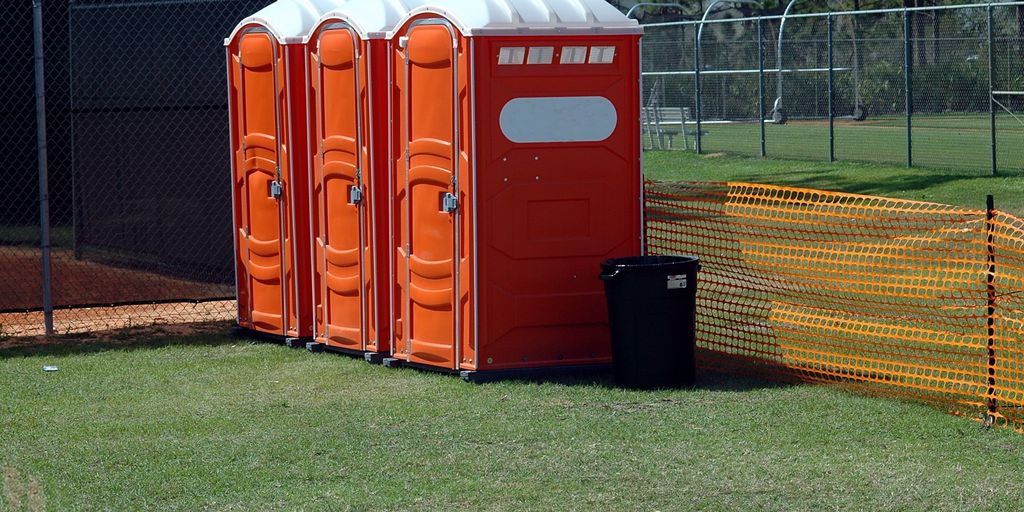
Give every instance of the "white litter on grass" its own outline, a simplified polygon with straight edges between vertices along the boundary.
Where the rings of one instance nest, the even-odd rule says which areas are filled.
[[[47,365],[42,368],[44,372],[54,372],[59,371],[59,367],[57,366]]]

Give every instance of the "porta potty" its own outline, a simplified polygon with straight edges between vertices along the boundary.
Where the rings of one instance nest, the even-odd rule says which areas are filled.
[[[290,346],[304,342],[313,333],[308,168],[305,51],[303,38],[324,13],[340,3],[333,0],[279,0],[238,24],[226,41],[232,162],[233,218],[239,326],[257,333],[283,338]]]
[[[612,359],[603,284],[597,277],[602,260],[642,253],[642,185],[639,125],[639,43],[642,27],[602,0],[433,0],[412,10],[391,35],[394,66],[392,155],[394,292],[396,300],[392,364],[409,364],[462,372],[467,379],[544,367],[608,364]]]
[[[313,195],[312,213],[314,246],[314,339],[318,348],[364,354],[376,359],[390,350],[390,272],[388,254],[388,110],[389,56],[387,34],[408,12],[408,0],[352,0],[321,18],[307,37],[311,116],[310,129]]]

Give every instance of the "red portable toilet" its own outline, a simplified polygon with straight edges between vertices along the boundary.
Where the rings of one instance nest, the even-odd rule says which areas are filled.
[[[340,4],[334,0],[279,0],[239,23],[226,41],[232,154],[233,214],[239,327],[258,333],[282,338],[291,346],[303,344],[313,333],[309,205],[305,53],[303,38],[324,13]]]
[[[392,199],[395,318],[391,364],[410,364],[459,372],[468,379],[531,368],[607,364],[612,360],[605,302],[599,271],[602,260],[642,253],[642,186],[639,111],[639,25],[602,0],[433,0],[412,10],[391,35],[393,60]]]
[[[352,0],[323,16],[307,37],[310,110],[310,146],[313,193],[312,211],[314,270],[314,348],[366,354],[369,360],[378,360],[390,350],[390,272],[388,254],[388,112],[389,55],[386,34],[408,13],[407,2],[396,0]]]

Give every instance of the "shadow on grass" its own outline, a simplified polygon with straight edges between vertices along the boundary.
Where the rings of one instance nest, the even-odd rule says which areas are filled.
[[[799,380],[792,377],[791,372],[760,360],[698,349],[697,354],[698,369],[696,375],[696,383],[690,389],[729,392],[746,392],[754,390],[780,388],[801,384]],[[495,382],[541,383],[568,386],[600,387],[608,389],[625,389],[616,385],[612,370],[607,368],[596,368],[592,370],[578,370],[571,373],[560,373],[558,369],[534,375],[514,376],[496,380]]]
[[[750,176],[749,179],[756,182],[805,188],[833,190],[866,195],[886,195],[890,193],[925,190],[949,183],[991,179],[989,175],[957,174],[939,174],[904,176],[893,177],[884,181],[867,181],[842,175],[825,172],[789,171],[789,172],[774,173],[769,176]]]
[[[114,350],[120,351],[153,349],[171,346],[216,346],[258,341],[248,337],[236,335],[229,322],[217,322],[205,324],[160,325],[90,333],[28,338],[14,338],[7,340],[0,340],[0,358],[43,357],[66,356],[90,354]]]

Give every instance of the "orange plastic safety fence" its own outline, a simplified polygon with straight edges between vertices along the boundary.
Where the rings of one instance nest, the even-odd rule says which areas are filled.
[[[1005,213],[922,202],[748,183],[646,183],[647,245],[650,254],[691,254],[701,258],[696,327],[701,366],[836,383],[861,391],[936,403],[957,413],[1019,429],[1024,428],[1024,221]]]

